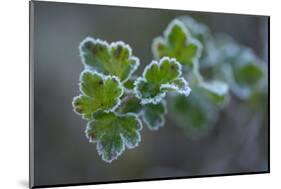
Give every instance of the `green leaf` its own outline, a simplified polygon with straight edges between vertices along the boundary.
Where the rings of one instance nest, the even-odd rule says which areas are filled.
[[[77,114],[82,115],[83,119],[90,120],[92,117],[93,113],[98,110],[111,111],[115,110],[120,104],[120,98],[123,93],[123,88],[118,78],[114,76],[104,76],[96,72],[92,72],[87,70],[81,73],[80,80],[80,90],[82,94],[78,96],[73,99],[73,104],[74,110]]]
[[[129,112],[133,113],[138,114],[141,112],[142,108],[142,106],[139,99],[133,96],[125,96],[122,100],[121,104],[118,109],[118,112],[125,113],[129,113]]]
[[[199,85],[206,93],[211,100],[215,103],[219,105],[224,105],[228,99],[228,85],[224,82],[216,80],[208,82],[203,82]]]
[[[136,77],[134,76],[130,77],[123,85],[125,87],[125,91],[130,93],[131,92],[133,91],[134,87],[134,83],[136,79]]]
[[[111,112],[108,113],[100,111],[94,114],[94,119],[88,123],[86,130],[86,135],[90,142],[98,144],[96,146],[98,153],[102,158],[105,161],[109,163],[118,158],[122,154],[126,147],[130,149],[134,148],[138,145],[141,140],[140,131],[142,127],[141,121],[139,120],[135,114],[119,114]]]
[[[177,92],[184,95],[188,96],[191,90],[188,86],[188,84],[181,75],[182,75],[181,66],[173,57],[172,59],[164,57],[158,62],[153,60],[145,69],[142,77],[138,78],[135,83],[135,87],[134,90],[138,98],[141,99],[141,104],[146,104],[150,103],[157,104],[166,96],[166,92],[173,91]]]
[[[225,37],[221,37],[216,40],[221,42],[219,44],[213,51],[217,51],[218,62],[215,66],[214,73],[222,79],[228,83],[230,89],[239,99],[246,100],[250,98],[252,92],[266,81],[266,73],[264,64],[255,54],[251,49],[242,46],[238,44],[234,41]]]
[[[201,43],[197,40],[193,38],[187,29],[182,22],[176,19],[172,21],[164,32],[164,37],[159,37],[155,38],[152,44],[152,50],[155,57],[155,58],[159,59],[165,56],[167,56],[171,58],[176,58],[180,63],[184,65],[188,65],[192,66],[194,62],[198,60],[198,59],[201,55],[202,51],[202,47]]]
[[[240,47],[241,51],[232,64],[233,74],[237,84],[243,87],[243,86],[254,87],[259,84],[259,82],[265,77],[263,63],[255,54],[252,50],[244,47]]]
[[[167,112],[166,102],[164,101],[163,101],[158,104],[147,104],[143,106],[143,110],[142,115],[143,120],[147,125],[149,129],[153,130],[157,130],[161,127],[163,127],[165,123],[165,119],[164,117]]]
[[[186,80],[182,77],[177,79],[176,79],[169,84],[162,84],[160,88],[161,88],[161,91],[170,92],[176,91],[181,94],[186,94],[186,96],[188,96],[189,92],[188,93],[187,95],[187,91],[191,91],[190,90],[190,87],[189,89],[188,84]]]
[[[118,76],[122,82],[126,81],[132,74],[137,68],[139,65],[139,59],[132,55],[132,51],[130,46],[121,41],[115,42],[109,44],[105,41],[88,37],[82,41],[79,48],[80,50],[80,55],[82,59],[83,64],[88,68],[89,68],[106,75],[111,75]]]
[[[206,95],[204,95],[199,87],[194,87],[189,97],[181,95],[170,96],[170,98],[168,98],[169,110],[171,110],[169,114],[173,119],[176,125],[183,129],[184,133],[188,138],[195,139],[201,138],[209,133],[208,131],[213,127],[218,117],[218,108],[214,104],[210,102]]]
[[[239,84],[252,86],[259,82],[263,77],[264,75],[263,71],[259,65],[252,63],[250,63],[242,67],[237,70],[236,69],[235,76],[236,80]]]
[[[201,43],[205,44],[210,37],[211,37],[210,28],[209,30],[208,26],[201,22],[197,21],[191,17],[189,16],[181,16],[179,18],[188,30],[189,30],[193,37],[194,37],[199,40],[200,40]]]

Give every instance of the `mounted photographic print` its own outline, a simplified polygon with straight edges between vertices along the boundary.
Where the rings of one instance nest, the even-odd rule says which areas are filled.
[[[46,187],[123,182],[187,178],[244,174],[269,173],[269,16],[264,16],[172,10],[50,2],[30,1],[30,187]]]

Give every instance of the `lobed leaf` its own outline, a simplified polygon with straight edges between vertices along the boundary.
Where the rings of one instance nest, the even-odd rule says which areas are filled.
[[[186,80],[182,77],[177,79],[176,79],[169,84],[162,84],[160,88],[162,90],[160,91],[171,92],[176,91],[180,94],[184,94],[184,95],[188,96],[191,90],[188,86],[188,84]]]
[[[228,85],[224,82],[216,80],[212,80],[214,81],[207,82],[203,82],[199,85],[206,93],[212,101],[219,105],[224,105],[228,99]]]
[[[142,105],[140,99],[130,96],[126,96],[122,101],[121,105],[119,106],[118,111],[119,112],[123,114],[128,113],[133,113],[142,117],[143,121],[145,122],[149,129],[154,130],[158,130],[159,128],[164,126],[165,121],[164,117],[167,112],[166,102],[162,100],[160,103],[156,104],[148,104]]]
[[[138,68],[139,64],[139,59],[132,55],[132,51],[130,46],[121,41],[115,42],[109,44],[105,41],[88,37],[82,41],[79,47],[80,51],[80,55],[83,63],[86,67],[107,75],[111,75],[118,76],[122,82],[128,80],[132,74]]]
[[[164,32],[164,37],[159,37],[155,38],[152,44],[152,48],[153,54],[155,58],[159,59],[165,56],[167,56],[171,58],[176,58],[180,63],[184,65],[188,65],[192,66],[194,62],[198,60],[198,59],[201,55],[202,51],[202,46],[200,42],[192,37],[188,30],[181,21],[176,19],[172,21]]]
[[[124,81],[123,87],[124,85],[125,92],[129,93],[133,92],[134,87],[134,83],[137,77],[135,76],[131,76],[125,83]]]
[[[78,96],[73,99],[73,104],[74,110],[77,114],[82,115],[83,119],[90,120],[92,117],[93,113],[99,110],[108,111],[113,111],[119,106],[120,102],[120,98],[123,93],[123,88],[118,78],[114,76],[104,76],[96,72],[86,71],[81,73],[80,80],[80,90],[82,94]]]
[[[264,77],[265,75],[264,70],[263,63],[255,54],[251,49],[240,46],[242,47],[240,47],[236,44],[240,49],[240,54],[236,55],[234,59],[232,59],[231,64],[234,76],[236,81],[239,85],[243,85],[254,86],[258,84]]]
[[[96,147],[99,155],[101,156],[103,160],[109,163],[118,158],[124,151],[126,147],[130,149],[134,148],[138,145],[141,140],[140,131],[142,127],[141,121],[139,120],[135,114],[128,113],[123,115],[111,112],[104,112],[100,111],[94,114],[94,119],[88,123],[86,130],[86,135],[90,142],[96,143]]]
[[[146,104],[150,103],[157,104],[164,98],[167,92],[174,91],[184,95],[188,96],[191,90],[188,86],[188,82],[181,77],[182,73],[181,69],[182,69],[181,65],[173,58],[171,59],[167,57],[163,57],[159,62],[153,61],[146,67],[143,73],[143,76],[138,78],[135,83],[135,87],[134,90],[136,94],[137,98],[141,99],[141,104]]]
[[[208,40],[209,40],[211,36],[211,32],[207,25],[206,25],[203,23],[196,20],[189,16],[183,16],[179,17],[179,19],[190,32],[192,36],[199,40],[201,43],[205,45],[207,41]]]
[[[133,96],[125,96],[122,100],[122,102],[118,109],[118,112],[120,112],[124,114],[125,113],[130,113],[130,112],[135,114],[139,114],[142,110],[142,106],[139,99]]]
[[[160,103],[156,104],[147,104],[143,106],[142,116],[143,120],[146,124],[150,130],[158,130],[159,128],[164,126],[165,122],[165,114],[167,114],[167,110],[166,103],[165,101],[161,101]]]
[[[185,135],[189,138],[193,139],[197,139],[202,137],[206,135],[210,129],[214,126],[216,121],[218,117],[218,110],[216,106],[204,95],[199,87],[195,87],[192,92],[188,98],[182,95],[171,96],[174,97],[168,101],[169,105],[169,108],[171,108],[171,116],[175,122],[176,125],[183,129]]]
[[[229,90],[237,97],[244,100],[249,99],[253,91],[265,82],[266,76],[265,68],[262,61],[258,58],[252,50],[239,44],[233,39],[229,36],[225,34],[221,34],[219,35],[215,35],[209,40],[204,49],[208,55],[203,58],[200,65],[200,71],[206,76],[207,72],[209,78],[213,78],[224,81],[229,86]]]

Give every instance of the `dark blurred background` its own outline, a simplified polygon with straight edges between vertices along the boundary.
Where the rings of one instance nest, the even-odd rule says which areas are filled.
[[[221,116],[221,120],[208,135],[197,140],[191,140],[183,134],[180,128],[176,127],[172,117],[166,117],[166,125],[158,131],[149,131],[145,125],[141,133],[143,139],[137,148],[125,151],[118,159],[109,164],[101,160],[97,153],[95,144],[90,144],[84,134],[86,122],[72,111],[72,99],[79,94],[78,83],[80,72],[84,69],[79,56],[78,45],[85,37],[90,36],[103,39],[109,42],[121,40],[127,43],[132,47],[134,55],[140,58],[141,66],[137,71],[142,72],[144,66],[152,60],[151,43],[154,37],[161,35],[170,21],[179,16],[188,15],[207,24],[213,32],[226,32],[241,44],[248,46],[262,59],[267,63],[268,57],[267,51],[268,38],[267,17],[180,11],[101,6],[42,2],[34,2],[34,119],[35,149],[34,153],[35,161],[35,185],[80,183],[87,182],[98,182],[122,180],[173,177],[267,171],[268,167],[268,151],[267,146],[268,124],[255,124],[255,120],[247,125],[238,124],[237,120],[240,116],[238,110],[229,108]],[[267,105],[265,101],[265,110]]]

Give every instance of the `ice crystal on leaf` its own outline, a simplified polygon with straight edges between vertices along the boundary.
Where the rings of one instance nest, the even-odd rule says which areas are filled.
[[[81,73],[80,81],[79,86],[80,84],[80,90],[82,94],[74,98],[73,102],[73,106],[76,113],[81,114],[84,119],[89,120],[92,118],[93,113],[98,110],[111,111],[115,110],[120,103],[120,98],[123,93],[123,89],[118,78],[113,76],[104,76],[98,73],[89,71],[85,71]]]
[[[135,88],[134,88],[136,95],[141,101],[142,104],[146,104],[150,103],[157,104],[164,98],[167,92],[173,91],[188,96],[191,90],[188,86],[188,82],[182,77],[181,65],[175,60],[167,57],[163,57],[159,62],[153,61],[146,67],[143,73],[143,76],[138,78],[135,83]]]
[[[163,58],[161,57],[167,56],[171,58],[176,58],[180,63],[184,65],[188,65],[192,66],[195,61],[197,61],[201,54],[202,48],[202,46],[200,42],[192,37],[188,30],[181,21],[180,21],[176,19],[171,22],[167,28],[164,33],[164,37],[159,37],[155,38],[152,44],[152,49],[154,56],[158,59]]]
[[[80,50],[80,55],[85,66],[88,68],[107,75],[113,75],[118,77],[122,82],[127,80],[138,67],[139,65],[139,59],[132,55],[132,51],[130,46],[121,41],[115,42],[109,44],[105,41],[99,39],[95,39],[88,37],[82,41],[79,48]]]
[[[89,122],[85,132],[90,142],[96,143],[97,151],[104,161],[109,162],[109,163],[116,159],[122,154],[126,147],[130,149],[134,148],[138,145],[141,140],[140,131],[142,127],[141,121],[139,120],[135,114],[128,113],[126,114],[119,114],[111,112],[108,113],[99,111],[94,114],[94,119]]]

